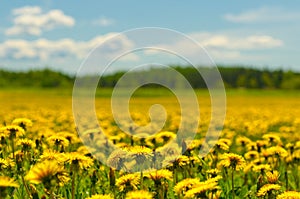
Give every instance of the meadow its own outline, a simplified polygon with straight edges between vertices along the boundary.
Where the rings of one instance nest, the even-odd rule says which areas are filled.
[[[65,198],[76,199],[87,198],[92,199],[125,198],[129,199],[172,198],[182,199],[206,198],[210,199],[225,198],[300,198],[300,92],[289,90],[228,90],[226,118],[221,136],[213,149],[204,157],[198,157],[200,147],[206,144],[204,138],[210,119],[210,101],[207,91],[197,90],[201,112],[201,120],[194,140],[180,140],[178,146],[168,145],[176,136],[180,118],[180,114],[175,96],[162,90],[148,89],[140,89],[131,100],[131,114],[136,124],[145,125],[149,120],[147,112],[151,104],[160,103],[166,108],[168,115],[167,123],[161,131],[154,135],[142,137],[132,136],[118,128],[113,119],[110,109],[110,89],[100,90],[96,93],[96,112],[101,128],[92,128],[80,139],[77,134],[72,111],[72,91],[65,89],[4,89],[0,91],[0,198]],[[109,155],[106,164],[99,162],[96,158],[105,156],[105,146],[111,143],[120,149]],[[144,166],[144,162],[151,162],[147,169],[134,173],[132,168],[137,165]],[[128,124],[128,131],[134,134],[143,134],[135,130],[134,124]],[[82,141],[93,143],[87,147],[83,145]],[[88,125],[89,119],[85,117],[85,121]]]

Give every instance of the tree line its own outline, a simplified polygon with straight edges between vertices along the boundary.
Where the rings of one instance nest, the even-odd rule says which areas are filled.
[[[300,89],[300,73],[294,71],[278,69],[274,70],[243,67],[239,67],[217,66],[226,88],[241,88],[264,89]],[[72,87],[75,79],[75,76],[56,71],[49,69],[45,69],[41,70],[33,70],[22,72],[4,70],[0,70],[0,88],[19,87],[32,87],[49,88]],[[168,76],[169,73],[163,68],[149,68],[151,69],[133,72],[131,78],[127,79],[128,83],[138,83],[139,79],[141,80],[145,77],[156,79],[159,78],[164,79],[168,85],[178,85],[181,81],[179,77],[174,77],[172,74]],[[205,82],[199,73],[196,68],[187,66],[172,66],[172,68],[179,72],[190,84],[194,88],[206,88]],[[125,73],[121,71],[106,75],[100,78],[99,83],[99,87],[114,87],[118,81]],[[209,71],[209,68],[201,67],[202,72]],[[91,78],[95,78],[95,76],[80,77],[87,79]],[[154,87],[158,85],[152,84],[147,86]]]

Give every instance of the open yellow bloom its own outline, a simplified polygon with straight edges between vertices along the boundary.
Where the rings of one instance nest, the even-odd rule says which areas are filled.
[[[92,197],[85,198],[88,199],[113,199],[113,197],[112,196],[107,194],[104,195],[98,194],[94,195],[90,196]]]
[[[126,199],[151,199],[153,198],[153,194],[147,191],[143,190],[139,190],[137,191],[131,191],[126,194]]]
[[[241,170],[245,165],[245,161],[243,157],[239,155],[232,153],[226,153],[228,154],[223,154],[221,158],[222,160],[220,161],[220,165],[227,168],[228,167],[230,167],[234,169],[235,170]]]
[[[300,199],[300,192],[292,191],[285,191],[285,192],[277,196],[277,199]]]
[[[272,191],[280,190],[281,186],[276,184],[267,184],[263,186],[259,189],[259,190],[257,194],[258,197],[260,197],[264,196]]]
[[[46,188],[50,188],[54,185],[59,184],[57,185],[63,186],[69,179],[68,175],[67,174],[62,165],[61,165],[55,161],[43,161],[45,162],[38,163],[32,167],[28,173],[25,177],[26,180],[32,182],[30,183],[36,184],[43,183]]]
[[[137,187],[140,183],[140,177],[136,174],[127,174],[123,176],[121,176],[121,177],[117,179],[116,184],[116,185],[119,189],[120,191],[124,191],[126,189],[131,190],[135,190],[139,187]]]
[[[267,179],[270,184],[274,184],[277,183],[278,180],[280,175],[278,171],[276,171],[270,172],[270,171],[266,173]]]

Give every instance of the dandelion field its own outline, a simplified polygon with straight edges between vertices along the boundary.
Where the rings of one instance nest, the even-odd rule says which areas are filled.
[[[180,140],[178,147],[165,148],[170,140],[175,139],[180,117],[176,98],[168,94],[151,95],[156,91],[144,91],[131,100],[132,105],[131,114],[137,124],[144,125],[149,122],[148,109],[151,104],[160,103],[167,109],[168,118],[163,130],[154,135],[146,137],[135,137],[121,131],[115,123],[110,110],[110,99],[106,91],[96,95],[96,109],[101,129],[91,128],[82,139],[94,144],[86,148],[77,134],[72,111],[72,96],[70,91],[52,91],[1,90],[0,95],[1,99],[0,122],[0,198],[77,198],[103,198],[126,198],[130,199],[171,198],[273,198],[300,198],[300,95],[294,91],[228,91],[227,96],[227,109],[226,118],[220,139],[207,156],[198,157],[210,119],[210,101],[206,92],[197,91],[201,112],[201,120],[195,138],[191,140]],[[120,150],[110,154],[107,162],[110,166],[103,164],[95,158],[106,152],[103,147],[109,143],[116,145]],[[131,166],[142,164],[147,158],[154,164],[141,172],[131,173]],[[141,134],[133,124],[128,124],[128,128],[135,134]],[[124,159],[123,151],[130,155],[130,159]]]

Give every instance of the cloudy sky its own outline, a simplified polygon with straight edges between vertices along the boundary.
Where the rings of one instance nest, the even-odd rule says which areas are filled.
[[[101,43],[106,42],[116,34],[130,29],[148,27],[158,27],[170,29],[180,32],[193,39],[203,47],[215,63],[220,64],[234,65],[238,64],[251,65],[258,67],[280,68],[300,70],[300,38],[300,1],[273,1],[269,0],[263,1],[258,0],[244,1],[203,1],[140,1],[136,0],[128,1],[73,1],[69,0],[63,1],[42,0],[44,1],[18,1],[1,1],[0,24],[0,67],[15,70],[25,70],[33,68],[49,67],[74,74],[86,58],[91,50]],[[187,56],[197,56],[194,49],[183,38],[169,39],[165,36],[142,33],[131,37],[126,35],[120,36],[109,42],[102,49],[100,57],[107,60],[112,59],[118,55],[120,49],[132,50],[141,47],[141,42],[156,38],[158,46],[176,50],[179,49],[185,52]],[[183,63],[178,59],[163,53],[153,53],[144,51],[138,52],[134,51],[128,54],[122,59],[118,60],[118,66],[130,66],[137,63],[142,64],[153,62],[164,64]]]

